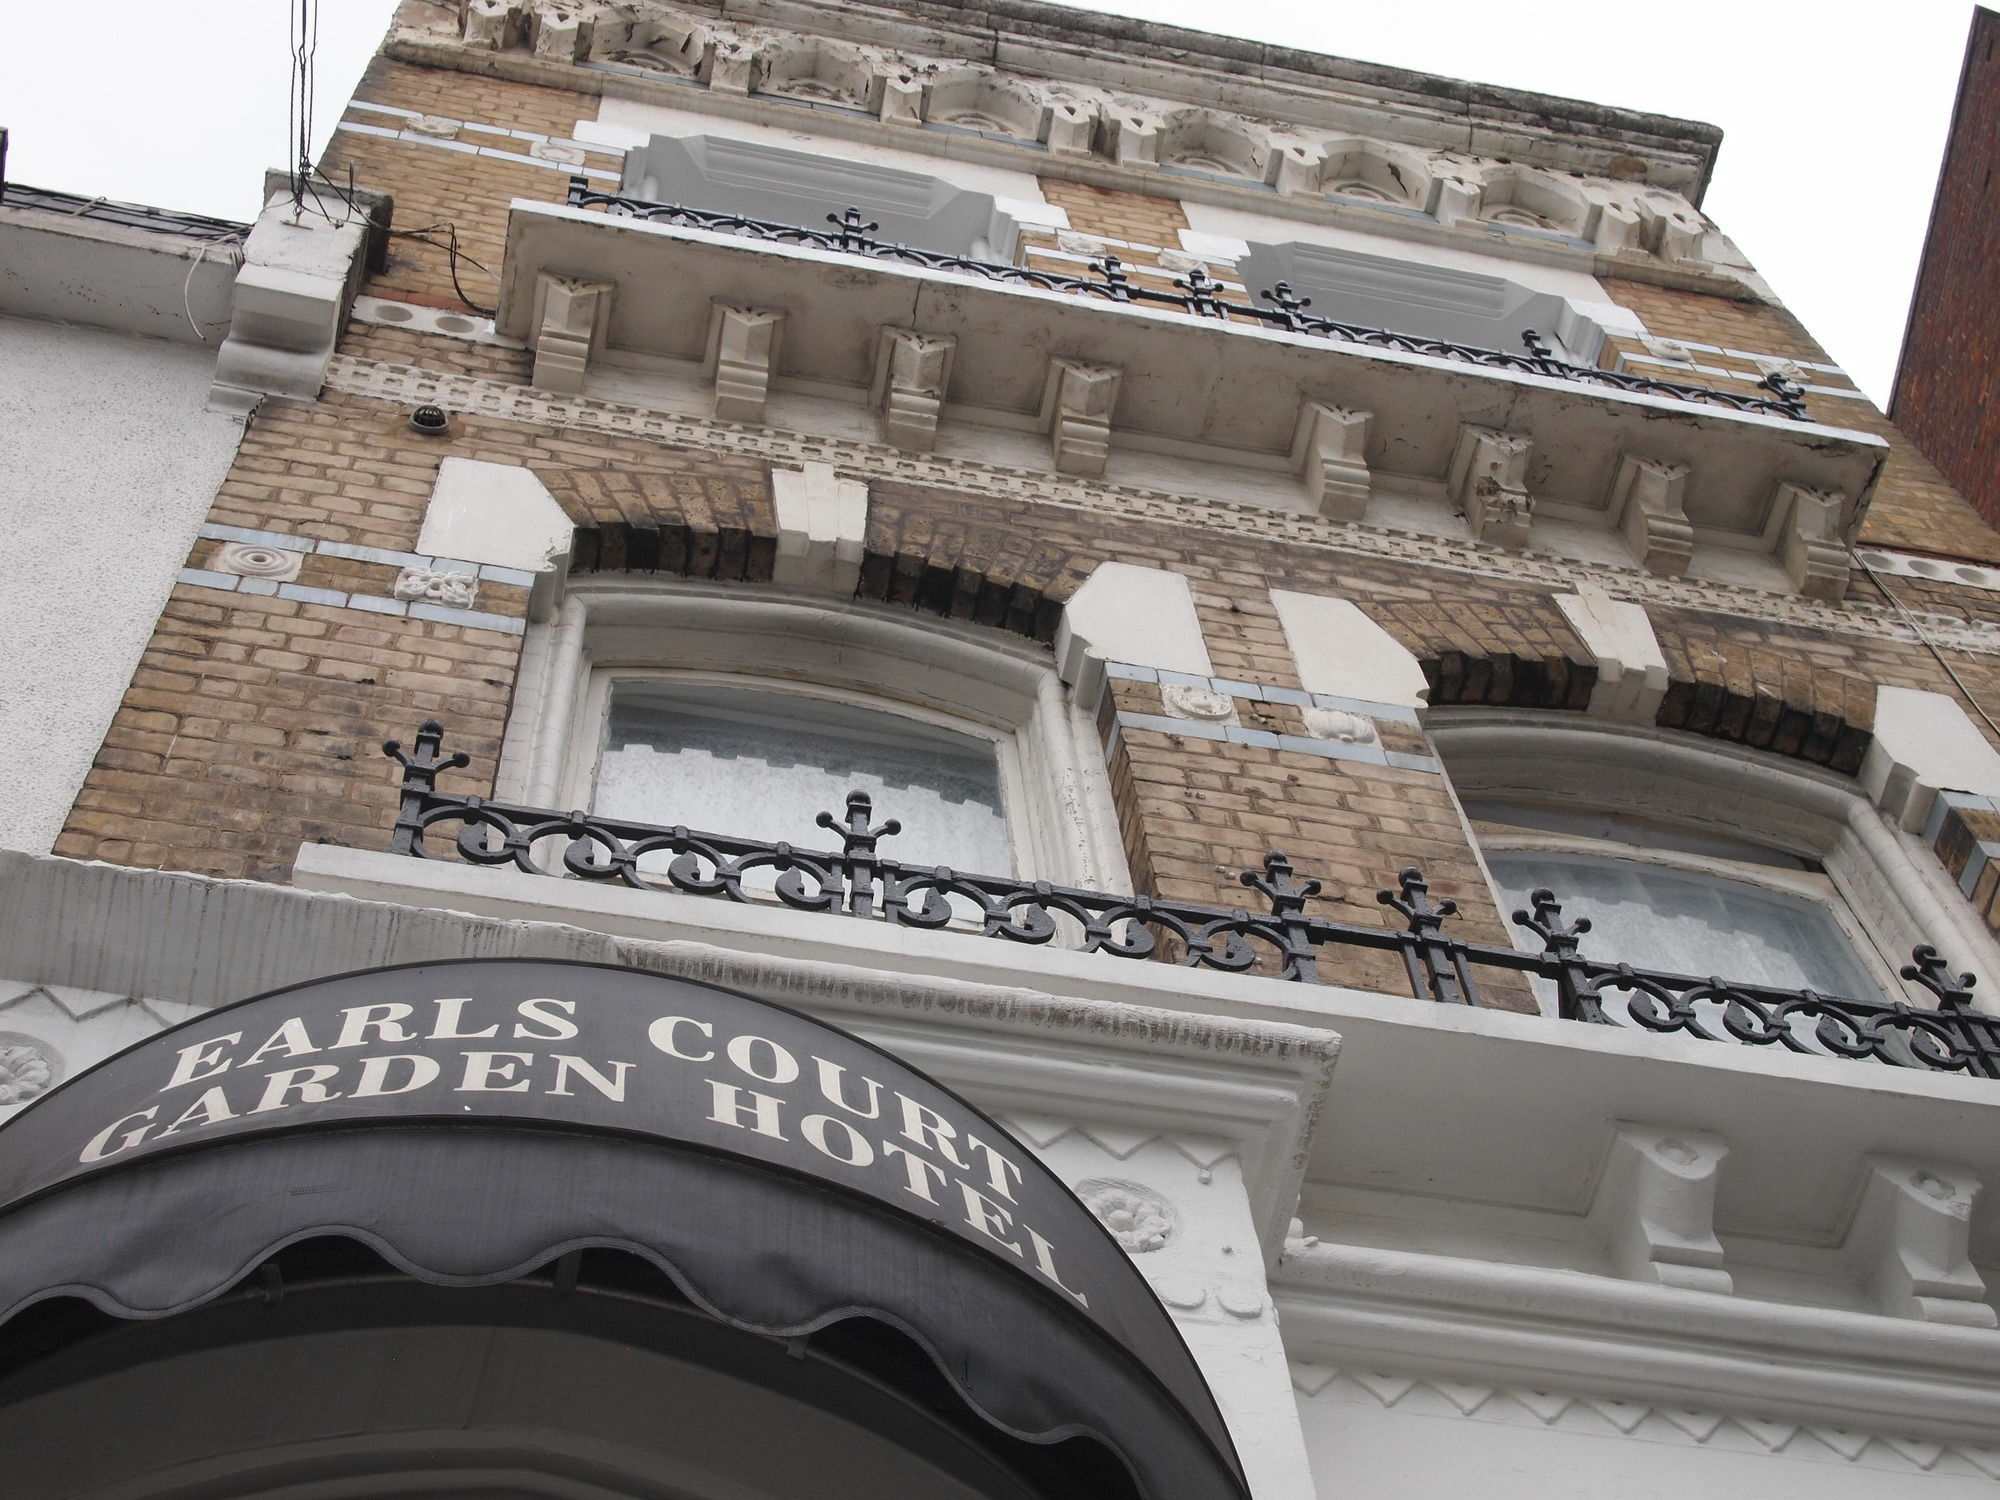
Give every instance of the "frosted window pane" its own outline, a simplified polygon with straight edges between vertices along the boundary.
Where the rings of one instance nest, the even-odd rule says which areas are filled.
[[[1730,879],[1617,859],[1491,850],[1487,861],[1507,900],[1507,911],[1527,907],[1530,891],[1547,886],[1561,901],[1565,918],[1588,916],[1594,928],[1582,941],[1586,957],[1698,976],[1709,976],[1860,999],[1879,999],[1879,989],[1861,966],[1834,917],[1817,904]]]
[[[1013,868],[1001,805],[996,752],[991,742],[873,709],[780,694],[722,689],[623,685],[614,690],[594,809],[609,816],[822,849],[839,847],[836,835],[814,825],[822,809],[841,817],[849,790],[862,790],[875,799],[875,820],[900,819],[904,832],[883,840],[879,852],[907,863],[949,866],[972,873],[1009,874]]]

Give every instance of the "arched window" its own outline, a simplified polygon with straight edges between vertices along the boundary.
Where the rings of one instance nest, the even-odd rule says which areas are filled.
[[[1553,725],[1546,716],[1514,711],[1439,711],[1428,720],[1502,905],[1511,913],[1539,886],[1554,890],[1567,916],[1589,916],[1588,956],[1651,968],[1873,1000],[1906,998],[1928,1006],[1929,995],[1904,985],[1897,972],[1916,943],[1937,943],[1975,969],[1992,968],[1997,949],[1957,892],[1911,837],[1890,826],[1847,777],[1774,756],[1650,729]]]
[[[619,818],[824,849],[838,841],[814,822],[820,810],[840,814],[848,790],[868,791],[880,818],[897,818],[904,831],[882,843],[883,854],[903,861],[1115,890],[1130,888],[1095,729],[1068,698],[1045,648],[998,631],[901,612],[865,602],[806,599],[784,591],[605,575],[573,581],[556,622],[531,629],[501,760],[498,796],[537,805],[588,808]]]

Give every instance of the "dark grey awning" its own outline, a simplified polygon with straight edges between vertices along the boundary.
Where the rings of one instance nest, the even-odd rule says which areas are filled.
[[[284,1245],[329,1234],[359,1240],[414,1277],[450,1286],[505,1282],[576,1248],[619,1248],[651,1260],[706,1312],[745,1329],[798,1336],[854,1316],[881,1320],[912,1336],[970,1406],[999,1429],[1036,1442],[1090,1435],[1123,1457],[1149,1496],[1207,1500],[1245,1493],[1230,1440],[1203,1379],[1162,1306],[1097,1220],[1022,1146],[959,1098],[875,1047],[800,1014],[714,988],[625,969],[534,960],[416,965],[318,980],[209,1013],[131,1048],[51,1093],[0,1129],[0,1318],[53,1296],[78,1296],[119,1317],[163,1318],[220,1294]]]

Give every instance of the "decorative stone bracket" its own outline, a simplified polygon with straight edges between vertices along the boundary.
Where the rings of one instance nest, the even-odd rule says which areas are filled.
[[[610,282],[568,277],[544,272],[538,277],[533,328],[534,365],[530,381],[537,387],[563,394],[582,394],[589,361],[602,351],[614,287]]]
[[[1322,514],[1334,520],[1359,521],[1365,518],[1370,496],[1370,476],[1365,457],[1373,414],[1308,402],[1303,407],[1291,454],[1292,462],[1314,504]]]
[[[1111,416],[1116,404],[1121,374],[1119,368],[1056,358],[1051,363],[1041,411],[1041,425],[1050,434],[1054,466],[1058,472],[1102,476],[1108,459]]]
[[[219,350],[208,403],[213,409],[245,413],[267,394],[309,400],[316,397],[363,272],[370,234],[388,222],[391,202],[386,194],[356,191],[353,210],[334,220],[315,207],[297,208],[285,173],[271,172],[265,178],[266,205],[248,235],[232,292],[229,331]]]
[[[905,451],[929,453],[934,446],[957,344],[955,337],[926,335],[907,328],[884,328],[881,332],[869,402],[869,409],[880,412],[884,437],[892,445]]]
[[[1474,539],[1514,550],[1525,546],[1529,538],[1533,504],[1526,488],[1526,470],[1533,443],[1527,435],[1468,424],[1462,427],[1447,476],[1447,494],[1464,513]]]
[[[771,478],[778,530],[774,582],[850,599],[855,594],[864,553],[869,495],[866,482],[837,474],[831,464],[807,463],[802,470],[773,468]]]
[[[1796,591],[1807,597],[1839,601],[1845,594],[1853,561],[1840,534],[1840,520],[1846,497],[1837,493],[1825,493],[1788,482],[1778,483],[1774,504],[1783,518],[1781,556],[1788,575]]]
[[[1889,1315],[1982,1328],[2000,1327],[2000,1319],[1985,1301],[1986,1285],[1968,1258],[1970,1216],[1981,1185],[1975,1176],[1961,1169],[1889,1157],[1867,1158],[1868,1177],[1846,1247],[1875,1309]]]
[[[771,377],[776,368],[785,319],[783,312],[717,303],[712,312],[705,366],[715,385],[715,416],[720,420],[751,423],[763,423]]]
[[[1623,533],[1635,557],[1649,571],[1673,576],[1685,573],[1693,555],[1693,531],[1684,509],[1684,494],[1689,466],[1648,459],[1628,452],[1621,457],[1609,507],[1612,524]]]
[[[1615,1272],[1624,1279],[1724,1294],[1733,1292],[1733,1280],[1723,1266],[1723,1249],[1714,1232],[1714,1197],[1719,1167],[1729,1151],[1725,1142],[1712,1134],[1620,1122],[1588,1217],[1605,1238]]]

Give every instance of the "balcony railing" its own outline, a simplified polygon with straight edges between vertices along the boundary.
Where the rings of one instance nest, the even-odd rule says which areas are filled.
[[[1299,877],[1279,852],[1239,878],[1269,906],[1262,912],[1093,891],[902,863],[877,852],[880,841],[901,831],[894,818],[877,823],[869,796],[850,792],[843,817],[822,811],[817,824],[838,836],[835,852],[439,792],[437,775],[471,763],[463,752],[442,756],[442,726],[428,720],[408,750],[390,740],[383,751],[403,766],[402,796],[392,849],[401,854],[436,859],[425,840],[433,830],[452,830],[452,850],[467,863],[789,908],[926,929],[950,929],[1027,945],[1065,944],[1085,952],[1311,983],[1338,982],[1341,950],[1392,952],[1400,958],[1414,998],[1480,1006],[1482,970],[1540,978],[1553,987],[1562,1019],[2000,1079],[2000,1017],[1971,1009],[1972,974],[1954,975],[1932,947],[1919,946],[1902,974],[1937,997],[1933,1009],[1657,971],[1585,958],[1579,948],[1589,920],[1566,922],[1552,892],[1539,889],[1513,920],[1543,943],[1539,953],[1464,941],[1445,932],[1456,904],[1433,899],[1419,869],[1402,870],[1398,889],[1376,895],[1403,920],[1401,926],[1373,927],[1334,922],[1306,911],[1321,882]]]
[[[1802,388],[1774,373],[1757,382],[1767,395],[1733,392],[1573,364],[1559,359],[1533,329],[1524,333],[1525,354],[1437,340],[1333,320],[1308,313],[1312,299],[1298,296],[1285,281],[1257,295],[1268,307],[1232,301],[1221,295],[1222,287],[1198,267],[1173,281],[1176,293],[1133,281],[1116,255],[1089,262],[1090,276],[1076,276],[920,249],[870,238],[878,223],[864,222],[858,208],[827,215],[828,231],[667,204],[601,191],[581,176],[570,179],[569,206],[601,210],[607,215],[814,248],[1113,302],[1168,306],[1197,317],[1249,323],[1346,342],[1743,411],[1807,421]]]

